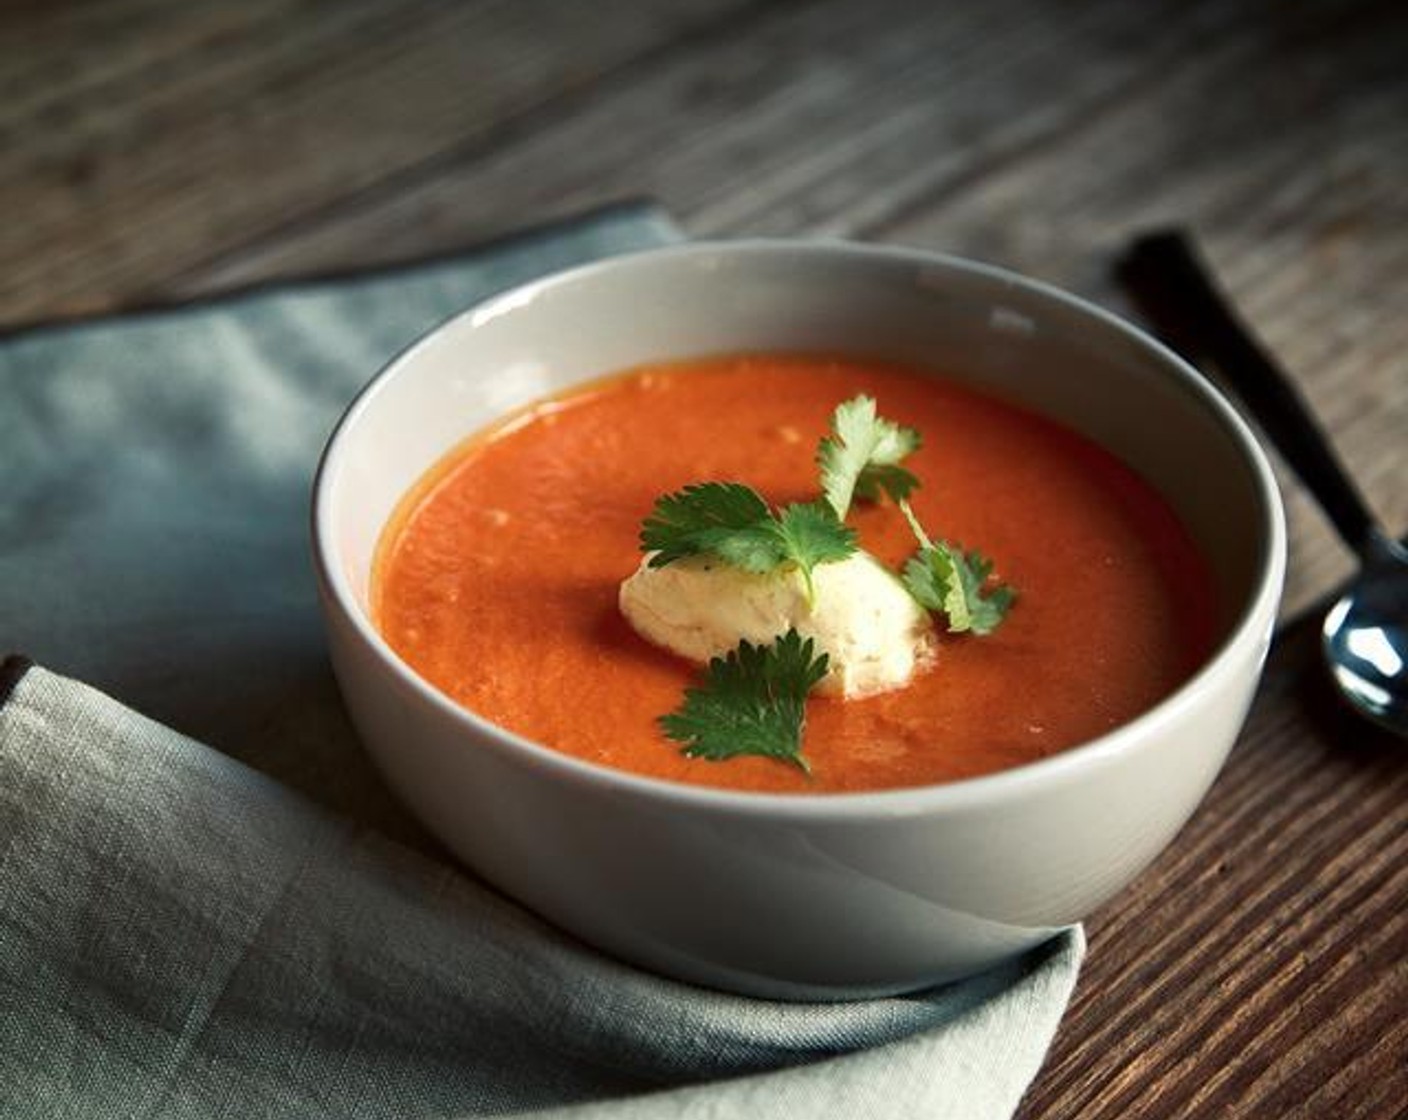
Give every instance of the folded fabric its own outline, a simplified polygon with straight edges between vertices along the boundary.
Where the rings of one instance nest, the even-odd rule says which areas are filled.
[[[581,945],[460,873],[315,806],[267,777],[127,709],[89,687],[12,658],[0,677],[0,942],[0,1115],[33,1118],[140,1117],[144,1120],[495,1115],[558,1117],[1008,1117],[1039,1066],[1074,984],[1084,943],[1075,929],[1022,960],[966,982],[902,997],[838,1004],[771,1003],[697,989],[634,970]]]

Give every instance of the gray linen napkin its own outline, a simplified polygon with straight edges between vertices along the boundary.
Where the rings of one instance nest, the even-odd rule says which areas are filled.
[[[966,982],[904,997],[835,1004],[771,1003],[695,989],[634,970],[591,951],[457,872],[321,810],[264,776],[125,708],[90,687],[29,667],[0,711],[0,1115],[34,1119],[137,1117],[150,1120],[499,1115],[561,1117],[948,1117],[970,1120],[1010,1116],[1045,1053],[1074,983],[1083,943],[1074,930],[1018,962]]]
[[[1006,1116],[1034,1071],[1073,985],[1081,951],[1078,931],[1018,967],[925,996],[840,1007],[773,1005],[705,993],[630,971],[574,944],[468,879],[391,798],[355,742],[326,665],[306,544],[308,489],[318,452],[344,404],[385,360],[439,320],[499,288],[583,260],[678,238],[667,218],[648,206],[623,206],[463,256],[399,271],[246,295],[190,308],[20,333],[0,344],[0,648],[23,650],[62,675],[30,669],[0,713],[0,1117],[400,1116],[515,1112],[599,1099],[616,1115],[907,1115]]]
[[[436,846],[393,800],[355,743],[326,660],[308,548],[308,498],[318,455],[342,410],[377,369],[433,325],[498,290],[572,264],[680,239],[680,233],[658,207],[624,203],[437,262],[329,282],[300,284],[180,309],[31,331],[0,341],[0,653],[19,650],[52,669],[95,685],[149,716],[255,766],[330,806],[428,851]]]

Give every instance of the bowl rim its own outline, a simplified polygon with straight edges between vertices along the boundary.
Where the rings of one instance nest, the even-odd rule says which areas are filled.
[[[559,780],[619,796],[652,800],[695,811],[823,823],[841,823],[964,811],[1025,796],[1039,788],[1062,785],[1138,752],[1141,744],[1159,737],[1245,655],[1248,642],[1259,646],[1263,658],[1273,630],[1286,567],[1286,528],[1282,499],[1270,463],[1242,415],[1209,380],[1161,341],[1107,309],[1046,282],[1000,266],[937,251],[830,239],[749,238],[695,241],[631,251],[554,271],[487,297],[437,323],[389,358],[349,402],[326,440],[313,478],[310,523],[313,565],[325,614],[335,611],[402,693],[428,705],[477,740],[465,749],[491,749],[518,765],[536,768]],[[471,328],[534,302],[545,291],[591,281],[596,275],[650,262],[718,257],[794,257],[958,273],[1017,289],[1088,319],[1151,355],[1182,391],[1194,397],[1226,431],[1241,454],[1261,511],[1256,581],[1219,643],[1187,680],[1156,704],[1106,733],[1037,760],[981,775],[930,785],[844,792],[763,793],[706,786],[652,777],[582,759],[518,735],[459,705],[416,673],[385,641],[360,606],[340,565],[333,562],[332,489],[350,433],[397,374],[456,325],[468,320]]]

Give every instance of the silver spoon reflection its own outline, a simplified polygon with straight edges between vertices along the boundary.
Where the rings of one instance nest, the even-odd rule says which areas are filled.
[[[1328,613],[1321,632],[1325,660],[1340,691],[1363,713],[1398,734],[1408,734],[1408,548],[1375,532],[1360,553],[1362,567],[1358,577]]]

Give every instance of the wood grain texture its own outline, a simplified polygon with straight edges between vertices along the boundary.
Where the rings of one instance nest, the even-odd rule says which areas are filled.
[[[0,326],[215,293],[251,283],[418,258],[624,196],[654,195],[696,236],[848,236],[957,252],[1025,271],[1128,313],[1110,266],[1132,235],[1165,222],[1190,226],[1245,316],[1293,372],[1392,532],[1408,527],[1408,7],[1397,0],[1004,0],[935,4],[920,0],[613,0],[588,7],[541,0],[253,0],[236,6],[120,0],[0,9]],[[1023,1117],[1393,1117],[1408,1111],[1408,753],[1336,708],[1316,664],[1313,616],[1283,631],[1249,727],[1198,816],[1151,870],[1090,922],[1090,959],[1051,1058],[1023,1108]],[[1292,536],[1285,619],[1315,608],[1351,563],[1283,463]]]
[[[113,308],[168,290],[165,278],[253,239],[267,238],[330,205],[391,184],[411,166],[425,173],[464,147],[507,132],[530,113],[740,7],[734,0],[678,0],[665,6],[618,0],[593,5],[591,18],[550,0],[466,4],[272,1],[243,5],[188,5],[172,2],[90,6],[41,17],[38,29],[8,26],[0,87],[10,95],[0,107],[0,210],[25,217],[0,226],[0,306],[9,320]]]

